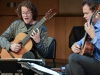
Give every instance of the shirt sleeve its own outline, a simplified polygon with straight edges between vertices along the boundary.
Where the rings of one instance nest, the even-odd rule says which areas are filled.
[[[93,43],[94,45],[97,41],[97,37],[96,37],[90,41]]]
[[[84,41],[84,38],[83,38],[77,42],[76,43],[81,47]]]
[[[94,44],[94,47],[95,45],[97,49],[98,48],[100,51],[100,36],[98,37],[96,37],[90,41]]]
[[[99,51],[100,49],[100,19],[99,19],[94,26],[95,30],[96,37],[95,35],[94,39],[91,40],[91,41],[94,45],[97,49],[98,48]]]
[[[39,43],[36,43],[36,47],[40,55],[44,56],[43,57],[47,54],[48,50],[48,45],[47,47],[48,40],[47,31],[45,27],[41,27],[41,28],[40,32],[41,30],[40,35],[40,39],[41,39]]]
[[[13,22],[8,28],[0,37],[0,46],[5,49],[8,50],[9,50],[9,48],[11,44],[11,42],[14,37],[12,36],[14,36],[13,33],[14,31]]]

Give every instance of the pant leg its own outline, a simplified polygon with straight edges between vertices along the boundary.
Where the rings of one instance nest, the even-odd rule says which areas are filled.
[[[68,63],[65,67],[65,75],[72,75],[72,73],[69,65]]]
[[[97,60],[91,57],[86,56],[73,53],[73,55],[72,53],[69,57],[69,64],[72,74],[73,75],[85,75],[87,73],[89,75],[100,75],[100,70],[99,72],[100,68],[100,62]]]

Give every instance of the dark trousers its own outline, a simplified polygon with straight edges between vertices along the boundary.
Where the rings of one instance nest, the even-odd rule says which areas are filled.
[[[35,73],[35,72],[29,69],[27,69],[23,68],[22,71],[23,71],[23,75],[34,75]]]
[[[70,55],[68,61],[68,63],[65,68],[65,74],[68,75],[100,75],[100,61],[97,60],[92,57],[90,57],[86,56],[73,53],[73,54]]]

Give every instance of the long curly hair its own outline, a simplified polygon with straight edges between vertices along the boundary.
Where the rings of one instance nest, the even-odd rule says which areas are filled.
[[[32,11],[33,19],[34,20],[36,21],[38,16],[38,10],[37,9],[32,2],[28,0],[25,0],[19,4],[18,5],[17,9],[16,10],[17,13],[19,18],[22,20],[24,20],[22,18],[22,14],[21,7],[24,6],[31,10]]]

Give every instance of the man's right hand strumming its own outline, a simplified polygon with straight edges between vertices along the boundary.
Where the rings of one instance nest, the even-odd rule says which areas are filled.
[[[80,46],[76,43],[74,43],[71,48],[74,53],[79,53],[80,51]]]
[[[10,48],[13,52],[17,52],[21,49],[21,45],[17,43],[12,43],[14,44],[11,44]]]

